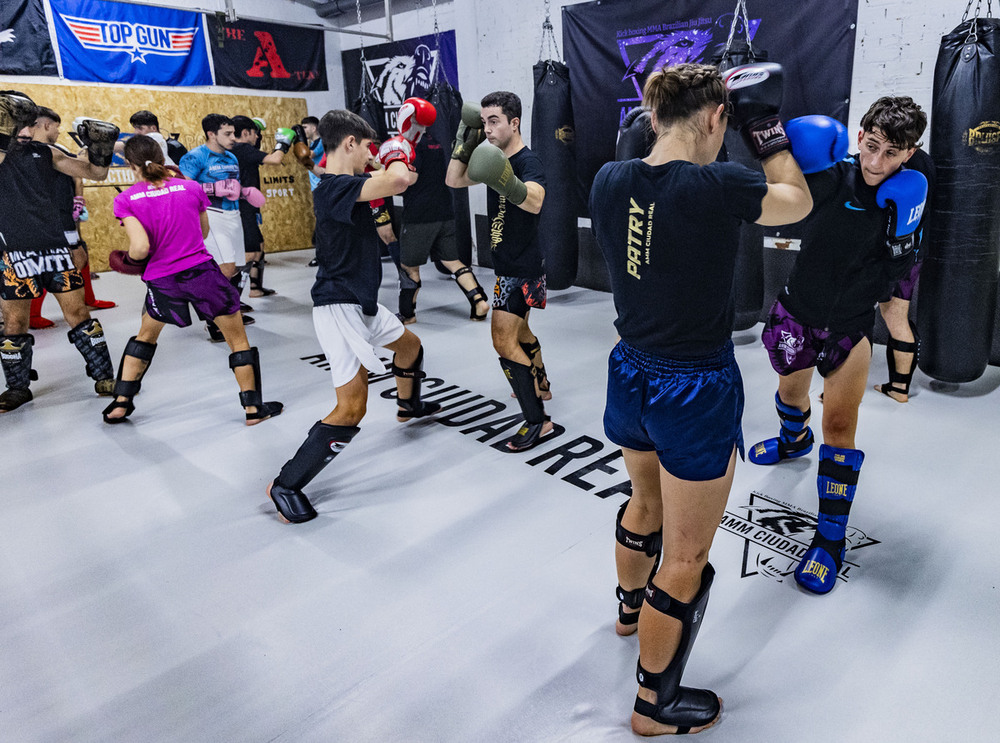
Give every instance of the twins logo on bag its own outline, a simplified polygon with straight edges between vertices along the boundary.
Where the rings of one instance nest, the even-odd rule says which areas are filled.
[[[199,29],[195,26],[184,28],[169,28],[148,24],[75,17],[59,13],[75,38],[85,49],[109,52],[128,52],[131,56],[131,62],[146,62],[145,55],[184,56],[189,54]]]

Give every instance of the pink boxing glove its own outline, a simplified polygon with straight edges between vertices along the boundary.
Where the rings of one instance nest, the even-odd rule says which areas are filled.
[[[73,202],[72,217],[74,221],[85,221],[82,216],[86,210],[86,202],[84,198],[80,196],[73,196]]]
[[[243,187],[240,194],[240,198],[245,199],[252,207],[260,208],[264,206],[266,202],[266,198],[260,190],[254,187]]]
[[[202,184],[205,191],[208,195],[223,199],[234,201],[240,199],[241,187],[238,180],[234,179],[226,179],[207,184]]]

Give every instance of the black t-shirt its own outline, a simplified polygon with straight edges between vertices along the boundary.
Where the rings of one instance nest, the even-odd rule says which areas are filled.
[[[810,326],[843,333],[870,332],[873,325],[875,303],[885,297],[902,270],[910,265],[911,257],[895,260],[890,258],[886,243],[888,212],[877,206],[875,197],[878,189],[865,183],[857,159],[851,156],[823,171],[805,176],[815,203],[812,212],[802,223],[801,248],[781,298],[782,302],[798,321]]]
[[[445,178],[451,154],[427,132],[421,139],[416,148],[415,166],[419,177],[415,183],[408,187],[403,197],[403,222],[409,224],[447,221],[455,218],[451,190],[445,184]]]
[[[532,214],[507,201],[492,189],[487,189],[487,212],[490,225],[491,249],[496,275],[534,279],[540,278],[544,273],[543,256],[538,237],[539,214]],[[535,182],[544,188],[546,183],[541,161],[529,148],[525,147],[509,158],[514,174],[524,182]]]
[[[64,231],[73,231],[77,229],[73,214],[74,199],[76,195],[76,187],[75,178],[55,170],[56,175],[55,182],[56,191],[55,196],[58,205]],[[57,148],[68,157],[76,156],[60,145],[51,145]]]
[[[59,180],[63,175],[54,169],[52,153],[48,145],[38,142],[12,145],[0,167],[0,249],[43,251],[67,246],[70,242],[64,230],[58,194],[60,189]]]
[[[617,315],[615,326],[623,341],[649,354],[672,359],[692,359],[716,353],[730,338],[734,319],[732,288],[741,222],[754,222],[761,216],[761,202],[768,188],[763,174],[734,163],[717,163],[701,166],[683,160],[652,166],[636,159],[605,164],[596,176],[590,196],[592,227],[608,266]]]
[[[379,241],[369,202],[357,202],[365,180],[371,176],[366,174],[358,176],[324,174],[313,193],[314,208],[316,216],[316,256],[318,264],[316,279],[311,291],[314,306],[333,304],[359,304],[366,315],[377,315],[377,298],[382,276]]]
[[[236,157],[239,164],[239,179],[242,187],[253,187],[259,189],[261,184],[260,180],[259,167],[263,162],[266,155],[255,146],[245,142],[238,142],[230,150]],[[260,209],[251,205],[244,198],[238,203],[242,215],[255,215],[260,213]]]

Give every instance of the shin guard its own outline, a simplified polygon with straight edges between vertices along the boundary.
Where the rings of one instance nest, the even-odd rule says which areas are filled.
[[[86,372],[88,376],[95,380],[95,387],[99,394],[110,394],[113,388],[114,370],[101,323],[96,319],[91,318],[79,324],[68,332],[68,338],[76,347],[83,357],[86,363]],[[107,387],[106,391],[101,387]]]
[[[136,336],[132,336],[127,343],[121,359],[112,395],[116,398],[103,412],[105,423],[117,423],[126,419],[134,410],[132,399],[140,390],[142,380],[156,351],[156,344],[137,340]],[[129,356],[144,362],[137,377],[132,380],[123,380],[123,372],[126,360]],[[108,414],[118,409],[125,409],[125,415],[119,418],[109,418]],[[118,402],[117,397],[125,397],[128,401]]]
[[[415,299],[417,292],[422,285],[419,280],[413,280],[405,270],[401,268],[399,270],[399,296],[398,301],[399,311],[399,315],[404,321],[415,317]]]
[[[543,404],[535,389],[535,368],[530,365],[525,365],[500,357],[500,364],[519,403],[525,422],[515,435],[507,443],[507,451],[514,452],[526,451],[537,445],[545,435],[543,431],[545,424],[549,419],[545,414]]]
[[[651,703],[637,697],[634,708],[635,712],[661,723],[676,726],[679,734],[687,734],[692,728],[707,726],[715,720],[721,709],[717,695],[711,691],[680,686],[680,681],[703,619],[715,573],[710,563],[703,570],[700,589],[690,603],[680,602],[650,582],[645,590],[645,603],[650,608],[678,620],[683,627],[677,651],[663,672],[651,673],[642,666],[641,659],[637,665],[637,680],[640,686],[656,693],[656,703]]]
[[[640,535],[625,529],[622,525],[622,519],[628,504],[628,500],[621,507],[618,513],[616,527],[616,541],[627,549],[643,553],[649,557],[654,558],[651,570],[646,582],[647,584],[651,581],[657,570],[660,562],[662,550],[662,529],[648,535]],[[619,621],[624,625],[638,624],[640,611],[624,612],[625,607],[635,610],[642,608],[646,584],[640,587],[633,590],[626,590],[619,584],[616,589],[616,595],[619,601]]]
[[[0,396],[0,411],[5,412],[13,410],[31,400],[33,396],[29,388],[32,377],[32,348],[34,340],[32,334],[20,334],[16,335],[0,335],[0,361],[4,374],[7,388]]]
[[[261,377],[258,347],[251,347],[250,349],[231,353],[229,357],[229,366],[233,371],[242,366],[251,366],[254,374],[254,389],[239,392],[240,404],[245,407],[256,407],[256,413],[246,413],[247,424],[253,424],[282,413],[283,403],[275,401],[264,402],[262,396]]]
[[[820,448],[820,458],[817,482],[819,497],[819,508],[817,529],[811,544],[795,571],[795,579],[800,586],[814,593],[826,594],[834,587],[846,550],[846,531],[850,510],[855,494],[860,469],[865,455],[861,450],[831,447],[824,444]]]
[[[483,320],[488,315],[477,315],[477,302],[482,301],[489,304],[489,298],[470,267],[464,266],[454,273],[454,278],[456,283],[466,296],[470,304],[470,319],[477,320]],[[474,287],[468,289],[464,289],[459,282],[459,278],[466,274],[470,274],[475,283]]]
[[[441,408],[440,403],[428,402],[422,402],[421,396],[422,379],[427,376],[423,371],[423,349],[421,345],[417,358],[412,366],[408,368],[401,368],[396,365],[394,356],[392,366],[392,374],[398,378],[408,378],[412,380],[410,396],[406,399],[397,397],[397,419],[402,422],[415,418],[423,417],[438,412]]]
[[[540,343],[537,338],[531,343],[519,343],[520,347],[528,357],[535,371],[537,388],[542,392],[550,392],[550,384],[547,377],[547,373],[543,363],[535,361],[541,358],[541,350]],[[552,399],[550,395],[545,399]]]
[[[782,460],[801,457],[811,452],[814,442],[813,432],[806,424],[811,414],[811,409],[802,412],[798,408],[785,404],[776,392],[775,397],[776,408],[781,424],[780,432],[778,437],[764,440],[754,445],[749,452],[749,458],[752,463],[763,465],[774,464]],[[804,431],[805,435],[800,440],[796,440]]]
[[[310,430],[305,440],[292,458],[284,464],[277,477],[269,487],[269,495],[284,520],[290,523],[302,523],[316,517],[316,513],[302,489],[317,476],[327,464],[342,451],[359,431],[358,427],[328,425],[318,421]]]
[[[264,288],[263,281],[263,276],[265,265],[262,250],[262,259],[251,261],[247,264],[249,285],[251,290],[260,292],[264,296],[271,296],[277,292],[272,289]]]
[[[880,385],[880,391],[887,396],[892,392],[903,395],[909,395],[910,385],[916,369],[919,356],[919,337],[915,326],[911,321],[910,325],[914,338],[914,342],[905,342],[889,336],[886,348],[886,355],[889,378],[888,383]],[[912,354],[912,360],[909,373],[903,374],[897,370],[895,354],[896,352]]]

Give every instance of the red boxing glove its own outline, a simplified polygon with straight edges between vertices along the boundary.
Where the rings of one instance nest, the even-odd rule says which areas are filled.
[[[148,260],[140,261],[136,261],[130,258],[127,251],[121,250],[114,250],[109,253],[108,259],[110,267],[117,272],[128,275],[141,275],[146,267]]]
[[[243,187],[241,191],[240,198],[245,199],[252,207],[260,208],[264,206],[266,202],[266,198],[260,190],[254,187]]]
[[[405,100],[397,112],[397,128],[400,136],[407,140],[415,146],[428,126],[432,125],[436,118],[436,110],[432,103],[420,98],[412,97]]]
[[[415,151],[412,143],[401,135],[397,135],[384,141],[379,149],[378,158],[382,165],[387,168],[393,162],[398,160],[404,162],[410,170],[416,170],[413,166],[415,155]]]

